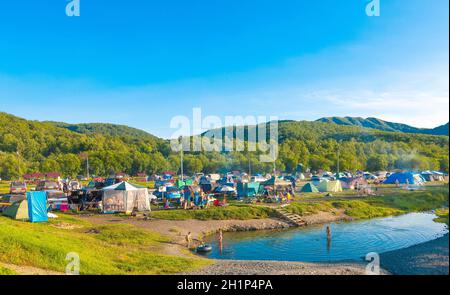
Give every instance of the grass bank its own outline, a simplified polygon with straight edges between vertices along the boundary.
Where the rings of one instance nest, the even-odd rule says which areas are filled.
[[[163,254],[165,245],[169,242],[167,238],[156,233],[129,225],[122,224],[102,226],[94,226],[88,222],[79,220],[74,217],[61,214],[60,219],[40,224],[34,224],[12,220],[6,217],[0,216],[0,262],[23,266],[30,266],[64,273],[67,262],[66,255],[71,252],[77,253],[80,257],[80,274],[167,274],[190,271],[209,264],[207,260],[197,257],[187,252],[183,253],[183,257]],[[0,270],[5,273],[8,270]]]
[[[16,273],[16,272],[7,268],[0,266],[0,275],[15,275]]]
[[[241,205],[235,204],[224,207],[212,207],[206,210],[165,210],[152,212],[151,215],[154,218],[170,220],[186,220],[190,219],[207,220],[227,220],[234,219],[238,220],[259,219],[269,218],[270,217],[275,216],[274,210],[271,208],[263,206],[249,205]]]
[[[449,209],[447,208],[445,209],[439,209],[435,211],[436,215],[439,217],[434,220],[437,222],[445,223],[445,224],[449,225]]]
[[[343,210],[346,215],[356,219],[364,219],[404,214],[410,212],[430,211],[437,208],[448,207],[449,199],[449,190],[448,186],[442,186],[440,187],[429,187],[425,190],[421,191],[411,191],[401,190],[391,191],[381,196],[368,197],[355,199],[345,199],[345,197],[337,197],[333,200],[298,201],[293,203],[285,208],[290,212],[298,214],[302,216],[314,214],[320,211],[329,212],[333,212],[336,210]]]

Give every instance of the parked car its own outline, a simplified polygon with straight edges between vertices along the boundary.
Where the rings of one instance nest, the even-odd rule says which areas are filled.
[[[40,181],[36,188],[36,191],[56,190],[60,190],[60,188],[57,182],[53,181]]]
[[[10,187],[10,194],[25,194],[27,191],[27,186],[25,182],[17,181],[13,181],[15,182],[11,182]]]

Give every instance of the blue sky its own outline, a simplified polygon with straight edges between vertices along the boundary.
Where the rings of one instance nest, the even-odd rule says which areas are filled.
[[[421,127],[433,127],[448,122],[449,80],[448,0],[433,0],[433,6],[427,0],[381,0],[381,17],[367,17],[364,9],[369,0],[320,0],[316,1],[284,0],[201,0],[129,1],[81,0],[81,17],[65,16],[66,0],[40,0],[36,1],[2,1],[0,5],[0,110],[30,119],[76,122],[110,122],[133,126],[163,137],[169,137],[175,130],[170,129],[170,120],[177,115],[192,116],[192,108],[200,107],[204,116],[247,115],[277,116],[281,119],[312,120],[325,116],[371,116]]]

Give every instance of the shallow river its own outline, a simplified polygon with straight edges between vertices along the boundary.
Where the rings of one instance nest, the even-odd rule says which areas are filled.
[[[224,242],[221,252],[217,240],[217,236],[212,236],[206,241],[213,246],[213,251],[205,255],[209,258],[243,260],[268,260],[291,261],[320,262],[350,260],[357,260],[361,259],[371,252],[381,253],[408,247],[438,238],[449,232],[445,224],[433,222],[435,215],[428,213],[412,213],[396,217],[380,218],[363,221],[335,223],[331,224],[332,237],[331,242],[327,240],[326,225],[283,231],[269,231],[224,233]]]

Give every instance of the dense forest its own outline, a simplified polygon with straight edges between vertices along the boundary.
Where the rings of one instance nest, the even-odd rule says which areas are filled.
[[[30,121],[0,112],[0,178],[5,179],[13,179],[30,172],[60,172],[67,177],[86,173],[86,159],[89,158],[90,175],[106,175],[116,172],[125,172],[132,175],[142,172],[149,174],[157,173],[167,170],[180,171],[180,154],[171,151],[169,141],[158,138],[143,131],[125,126],[106,124],[78,124],[72,125],[63,123]],[[368,170],[372,171],[398,169],[442,170],[448,173],[448,136],[440,136],[394,132],[388,132],[356,126],[344,126],[325,122],[291,121],[279,122],[279,156],[275,166],[277,170],[289,172],[294,171],[299,163],[312,169],[336,170],[338,153],[341,170]],[[260,162],[257,152],[190,152],[185,154],[184,159],[185,173],[189,174],[202,171],[206,173],[234,170],[249,170],[253,173],[265,173],[273,170],[273,164]]]

